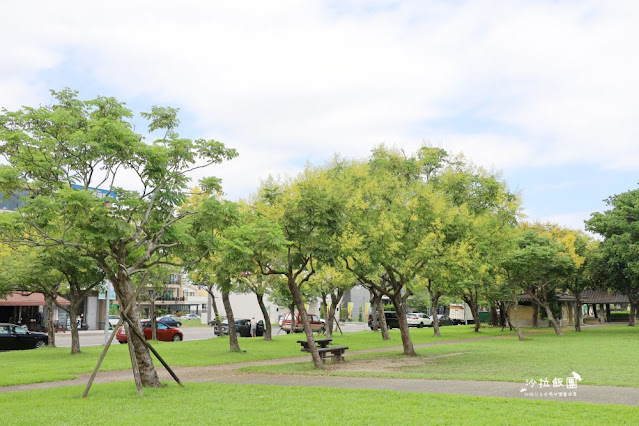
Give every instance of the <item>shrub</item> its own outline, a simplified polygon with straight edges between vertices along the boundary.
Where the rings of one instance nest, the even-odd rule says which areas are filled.
[[[611,312],[611,320],[614,321],[629,321],[630,316],[630,312],[628,311],[614,311],[616,312]]]

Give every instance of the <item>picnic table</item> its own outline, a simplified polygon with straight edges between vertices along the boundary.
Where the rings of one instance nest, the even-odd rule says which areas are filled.
[[[318,353],[323,363],[326,360],[324,359],[332,357],[334,362],[340,362],[344,361],[344,353],[349,347],[343,346],[327,347],[333,340],[329,338],[324,338],[322,339],[315,339],[315,344],[317,348]],[[309,342],[305,340],[299,340],[297,341],[302,347],[301,351],[306,352],[310,352],[309,347]]]
[[[332,338],[323,338],[319,339],[314,339],[315,341],[315,345],[319,348],[325,348],[332,342]],[[305,340],[298,340],[297,343],[301,344],[302,348],[301,351],[305,352],[309,352],[309,342]]]

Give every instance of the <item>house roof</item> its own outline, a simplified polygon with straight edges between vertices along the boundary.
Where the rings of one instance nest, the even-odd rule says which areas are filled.
[[[574,296],[567,294],[562,293],[558,293],[556,294],[558,302],[559,301],[575,301]],[[523,293],[518,296],[520,302],[521,301],[531,301],[532,299],[530,295],[526,293]]]
[[[614,304],[629,303],[628,297],[622,294],[614,293],[610,293],[605,290],[585,290],[581,292],[582,302],[590,304]]]
[[[624,304],[629,303],[628,297],[622,294],[614,293],[610,293],[605,290],[585,290],[581,292],[581,300],[583,304]],[[557,301],[575,301],[574,295],[562,293],[557,293]],[[523,301],[526,302],[531,301],[531,297],[526,293],[519,294],[519,301]]]
[[[26,291],[24,296],[21,292],[16,291],[11,293],[4,298],[0,298],[0,306],[42,306],[46,305],[45,299],[43,294],[39,293],[35,293],[27,294]],[[71,303],[69,301],[59,296],[57,298],[58,302],[63,305],[68,305]]]

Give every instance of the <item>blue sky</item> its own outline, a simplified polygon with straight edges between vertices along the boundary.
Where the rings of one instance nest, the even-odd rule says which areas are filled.
[[[619,1],[386,1],[382,0],[243,2],[183,1],[114,1],[109,3],[37,0],[3,5],[5,19],[0,30],[4,55],[0,67],[0,105],[10,109],[50,102],[49,89],[75,88],[87,99],[99,94],[113,96],[125,101],[135,112],[148,111],[153,104],[180,107],[183,136],[214,138],[238,149],[241,157],[205,172],[222,177],[229,198],[246,197],[267,175],[295,175],[308,161],[319,165],[335,153],[363,159],[380,142],[412,151],[426,141],[455,153],[463,152],[475,164],[500,170],[511,187],[522,192],[525,211],[531,220],[548,220],[579,229],[592,212],[604,209],[603,198],[637,187],[639,164],[639,122],[636,118],[639,101],[638,4]]]

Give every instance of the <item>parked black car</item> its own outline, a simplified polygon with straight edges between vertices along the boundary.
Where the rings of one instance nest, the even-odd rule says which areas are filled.
[[[455,325],[454,321],[447,316],[443,315],[437,315],[439,326],[454,325]],[[431,319],[433,318],[431,315]]]
[[[181,322],[169,316],[163,316],[165,317],[157,318],[157,321],[160,321],[171,327],[179,328],[182,324]]]
[[[387,326],[389,329],[394,328],[399,328],[399,323],[398,318],[395,311],[385,311],[384,314],[386,321]],[[369,328],[373,329],[373,314],[369,314],[368,324]],[[377,314],[375,311],[375,318],[377,318]]]
[[[0,323],[0,350],[12,350],[31,349],[45,347],[48,343],[48,335],[44,333],[32,332],[21,326],[13,324],[4,323]]]
[[[239,319],[235,320],[235,324],[236,334],[240,337],[251,337],[250,328],[251,319]],[[263,336],[264,332],[264,324],[262,320],[257,322],[256,335],[259,336]],[[229,335],[229,327],[227,321],[222,321],[222,331],[224,335]],[[220,332],[216,324],[214,331],[215,334],[219,336]],[[209,325],[213,325],[210,322]]]

